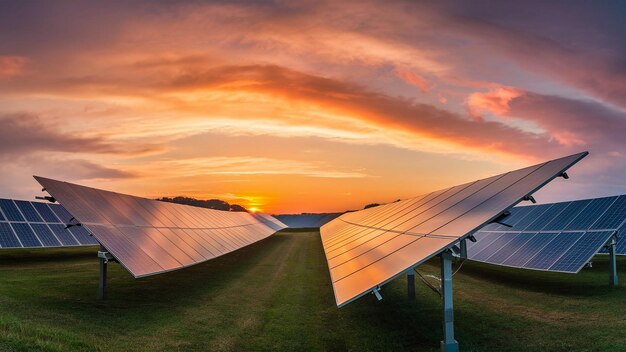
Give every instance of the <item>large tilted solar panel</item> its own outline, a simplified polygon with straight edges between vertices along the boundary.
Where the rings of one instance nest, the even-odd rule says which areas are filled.
[[[321,227],[321,235],[335,294],[337,305],[342,306],[382,285],[415,266],[436,255],[494,219],[562,173],[588,154],[581,153],[522,169],[430,193],[414,198],[345,214]]]
[[[276,231],[247,212],[221,211],[153,200],[96,189],[40,177],[35,177],[37,181],[83,225],[87,228],[115,259],[137,278],[179,269],[212,259],[246,246],[272,235]]]
[[[510,226],[492,223],[486,226],[475,234],[476,243],[468,242],[467,251],[469,259],[493,264],[530,269],[574,273],[580,271],[596,253],[605,251],[604,247],[615,232],[626,227],[626,195],[557,203],[516,207],[510,210],[510,215],[504,218],[501,222]],[[623,254],[626,246],[623,237],[617,244],[616,251]]]
[[[72,217],[61,205],[10,199],[0,199],[0,248],[33,248],[56,247],[91,246],[99,244],[95,238],[91,236],[87,230],[80,226],[66,227]]]

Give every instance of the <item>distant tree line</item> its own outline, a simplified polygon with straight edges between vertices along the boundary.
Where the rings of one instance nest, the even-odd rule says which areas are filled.
[[[157,200],[161,201],[181,204],[211,209],[227,211],[247,212],[247,210],[242,206],[235,204],[230,204],[225,201],[217,199],[203,200],[199,200],[194,198],[178,196],[173,198],[167,197],[157,198]]]

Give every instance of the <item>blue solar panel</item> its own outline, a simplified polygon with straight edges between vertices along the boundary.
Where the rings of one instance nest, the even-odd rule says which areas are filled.
[[[4,199],[0,198],[0,248],[35,248],[67,246],[90,246],[99,244],[83,227],[77,226],[65,230],[66,224],[70,222],[72,216],[65,208],[58,204],[52,204],[19,200]]]
[[[566,253],[571,246],[584,234],[580,232],[563,232],[559,234],[551,241],[528,262],[523,266],[527,268],[540,269],[545,270],[552,266],[562,255]]]
[[[575,218],[591,203],[591,200],[579,200],[581,201],[567,202],[562,203],[568,206],[556,217],[547,223],[547,225],[542,229],[545,231],[560,231],[564,229]]]
[[[626,254],[626,195],[578,201],[516,207],[510,210],[511,215],[503,221],[514,226],[510,229],[499,225],[486,227],[476,233],[482,235],[481,240],[474,244],[468,254],[469,259],[495,264],[532,269],[565,272],[578,272],[597,252],[606,253],[604,246],[613,233],[621,227],[622,238],[617,241],[616,254]]]
[[[518,233],[516,234],[510,234],[511,241],[501,248],[497,253],[487,259],[489,263],[497,264],[501,264],[507,259],[536,234],[532,233]]]
[[[502,264],[507,266],[522,267],[542,249],[544,248],[546,244],[555,238],[557,234],[555,233],[543,233],[539,234],[535,234],[531,239],[526,242],[506,260]]]
[[[99,244],[99,242],[92,236],[89,233],[84,227],[80,226],[74,226],[69,229],[74,236],[81,244],[86,245],[93,244],[91,245]]]
[[[524,231],[542,231],[549,221],[556,217],[567,207],[568,203],[556,203],[551,206],[540,216],[536,218],[536,220],[531,223]]]
[[[24,247],[41,247],[42,245],[33,232],[29,225],[25,223],[10,223],[23,246]]]
[[[36,211],[34,207],[32,206],[31,202],[19,200],[14,200],[15,203],[20,210],[23,215],[28,222],[43,222],[43,220]]]
[[[49,204],[49,205],[52,210],[57,216],[60,219],[62,223],[69,224],[73,218],[73,216],[62,206],[58,204]]]
[[[492,234],[482,233],[478,233],[473,236],[478,240],[475,243],[469,242],[469,245],[466,246],[468,256],[472,257],[483,249],[488,246],[504,234],[502,233],[496,233]]]
[[[495,254],[503,247],[514,238],[510,233],[505,233],[500,236],[489,245],[485,247],[479,252],[472,256],[472,260],[482,261],[486,260]]]
[[[483,227],[482,231],[483,230],[501,231],[505,231],[514,229],[515,225],[527,215],[533,208],[531,207],[524,206],[522,207],[516,207],[509,210],[510,215],[504,218],[501,222],[505,224],[512,226],[510,227],[499,224],[493,223],[486,226],[490,227]],[[489,226],[493,224],[495,226]]]
[[[623,223],[626,218],[626,196],[620,196],[606,211],[591,227],[591,229],[614,229],[619,227]]]
[[[511,230],[519,231],[523,231],[527,227],[546,211],[551,205],[539,205],[535,206],[531,206],[531,209],[526,216],[517,223],[514,226]]]
[[[608,197],[606,198],[600,198],[592,200],[589,204],[571,223],[566,226],[565,230],[586,230],[590,228],[593,223],[597,220],[618,197]]]
[[[45,203],[36,202],[32,202],[32,204],[43,219],[46,222],[53,223],[57,223],[61,222],[51,210],[47,204]]]
[[[0,222],[0,246],[3,248],[20,248],[22,247],[20,243],[9,224],[5,222]]]
[[[65,230],[65,226],[60,224],[50,224],[49,226],[50,228],[59,240],[64,246],[75,246],[80,244],[77,241],[67,228]]]
[[[600,248],[607,243],[607,242],[613,234],[613,231],[603,231],[601,232],[587,232],[560,258],[551,266],[549,270],[554,271],[575,272],[579,271]]]
[[[14,221],[25,221],[23,217],[16,206],[15,205],[12,200],[6,199],[0,199],[0,208],[4,214],[7,220]]]
[[[51,231],[46,224],[31,224],[32,228],[39,239],[44,246],[61,246],[61,244]]]

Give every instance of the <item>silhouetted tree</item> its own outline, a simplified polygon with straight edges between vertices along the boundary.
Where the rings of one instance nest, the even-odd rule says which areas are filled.
[[[363,208],[366,209],[378,206],[381,204],[378,203],[370,203],[372,204],[368,204]]]
[[[173,198],[165,197],[159,198],[156,200],[167,202],[182,204],[204,208],[227,211],[231,211],[246,212],[247,210],[242,206],[235,204],[230,204],[225,201],[217,199],[203,200],[199,200],[194,198],[178,196]]]

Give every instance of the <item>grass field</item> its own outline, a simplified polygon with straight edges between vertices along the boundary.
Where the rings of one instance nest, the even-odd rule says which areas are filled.
[[[224,257],[177,272],[136,280],[117,264],[109,265],[109,299],[103,303],[95,299],[99,271],[94,249],[76,249],[0,252],[0,350],[13,351],[53,350],[116,351],[166,351],[179,350],[202,351],[324,351],[437,351],[441,334],[439,297],[417,279],[417,300],[406,300],[406,278],[400,278],[382,288],[383,301],[379,302],[372,296],[364,297],[340,309],[336,308],[318,232],[281,232],[281,233]],[[467,261],[454,279],[456,332],[462,351],[626,351],[626,289],[608,287],[608,263],[605,257],[597,256],[592,269],[585,269],[578,275],[557,274],[502,268]],[[438,274],[438,261],[434,260],[419,267],[421,272]],[[618,264],[625,281],[626,260],[620,260]]]

